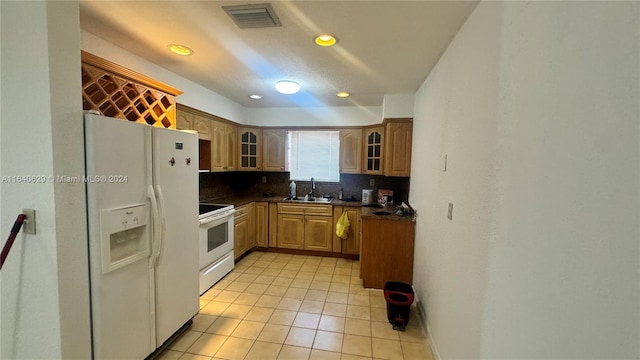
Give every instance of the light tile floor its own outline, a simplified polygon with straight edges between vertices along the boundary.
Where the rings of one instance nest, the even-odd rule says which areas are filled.
[[[349,360],[372,359],[407,360],[434,359],[424,331],[420,326],[418,318],[413,310],[406,331],[395,331],[387,321],[386,306],[382,291],[363,288],[359,273],[359,262],[345,259],[260,252],[253,252],[237,263],[235,269],[200,298],[200,312],[194,319],[192,327],[179,338],[161,355],[159,359],[238,359]]]

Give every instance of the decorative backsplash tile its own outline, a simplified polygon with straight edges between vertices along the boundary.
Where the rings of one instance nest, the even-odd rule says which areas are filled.
[[[260,195],[267,193],[283,197],[287,196],[289,182],[289,172],[278,173],[274,172],[225,172],[221,173],[200,173],[200,200],[210,200],[229,195],[245,194]],[[392,189],[394,193],[394,201],[397,205],[402,201],[407,201],[410,187],[410,177],[391,177],[356,174],[340,174],[340,183],[316,182],[315,196],[320,196],[326,193],[337,198],[342,187],[345,199],[353,197],[360,200],[363,188],[370,189]],[[298,196],[303,196],[311,190],[311,181],[296,181]],[[262,183],[262,176],[266,177],[266,183]],[[374,186],[369,186],[371,178],[374,182]]]

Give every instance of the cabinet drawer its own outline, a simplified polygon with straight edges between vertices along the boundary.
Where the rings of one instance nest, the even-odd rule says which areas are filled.
[[[278,213],[297,214],[304,214],[304,212],[305,206],[296,204],[280,203],[277,204],[278,209]]]
[[[240,207],[235,208],[236,211],[234,215],[234,219],[237,219],[246,216],[248,213],[248,207],[245,205]]]
[[[332,206],[330,205],[311,205],[313,206],[309,206],[305,207],[305,215],[318,215],[331,216],[332,214]]]
[[[278,213],[294,214],[309,215],[317,215],[332,216],[332,205],[304,205],[298,204],[278,203]]]

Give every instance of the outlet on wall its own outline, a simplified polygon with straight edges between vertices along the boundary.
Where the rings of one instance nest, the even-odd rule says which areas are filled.
[[[374,180],[373,178],[369,180],[369,186],[373,187],[374,185],[375,187],[375,178]]]
[[[267,183],[267,177],[266,176],[262,176],[262,181],[263,185],[265,183]]]

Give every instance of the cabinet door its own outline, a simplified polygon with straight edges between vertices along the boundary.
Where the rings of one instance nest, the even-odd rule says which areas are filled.
[[[263,129],[263,171],[285,171],[286,157],[286,130],[281,130]]]
[[[277,247],[282,248],[299,249],[303,249],[304,245],[304,236],[305,224],[303,215],[282,214],[278,214],[278,220],[277,229],[278,227]]]
[[[262,131],[259,129],[239,128],[238,131],[238,165],[237,163],[238,170],[242,170],[255,171],[260,170],[261,165],[262,143]]]
[[[226,161],[224,171],[233,171],[237,169],[236,160],[237,162],[237,156],[236,127],[231,125],[227,124],[225,129],[226,141],[225,145],[226,147],[225,157]]]
[[[269,217],[268,210],[268,202],[259,202],[255,204],[255,218],[256,228],[255,226],[256,234],[256,245],[260,247],[268,247],[268,225],[269,227],[268,221]]]
[[[226,149],[226,124],[216,121],[211,121],[211,171],[224,171],[226,164]]]
[[[256,245],[256,208],[255,203],[250,203],[247,205],[248,213],[247,218],[248,226],[248,230],[247,249],[253,249]]]
[[[412,133],[412,122],[406,121],[401,122],[391,122],[387,123],[386,131],[385,158],[384,171],[386,176],[400,176],[409,177],[411,168]]]
[[[340,146],[339,169],[340,173],[347,173],[358,174],[362,172],[362,137],[363,133],[361,129],[348,129],[346,130],[340,130]]]
[[[194,115],[190,113],[180,110],[182,111],[177,111],[176,118],[176,129],[181,130],[193,130],[193,125]]]
[[[268,205],[269,209],[268,222],[268,247],[277,247],[277,242],[278,234],[277,230],[278,226],[278,212],[277,203],[273,202]]]
[[[363,134],[364,153],[363,162],[363,172],[367,174],[376,174],[383,175],[384,134],[384,127],[380,126],[381,127],[369,128],[364,129]]]
[[[332,217],[320,216],[305,216],[304,229],[304,250],[327,251],[332,251],[333,230],[332,232],[333,226]]]
[[[334,232],[333,236],[334,238],[333,245],[333,252],[340,252],[344,254],[353,254],[360,255],[361,233],[361,224],[360,209],[356,207],[342,207],[334,206],[334,214],[333,218],[334,228],[336,223],[344,212],[346,212],[350,223],[347,239],[339,238]]]
[[[240,257],[248,248],[248,225],[247,216],[244,216],[234,219],[234,258],[236,259]]]
[[[194,118],[193,126],[192,130],[196,130],[198,133],[199,139],[206,140],[211,140],[211,120],[207,118],[202,116],[196,115]]]

